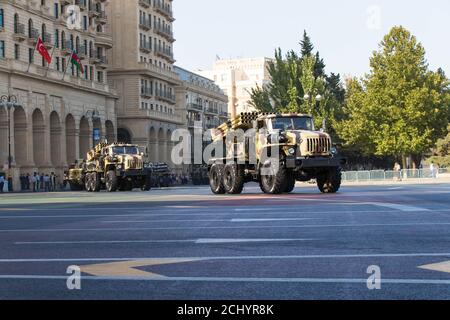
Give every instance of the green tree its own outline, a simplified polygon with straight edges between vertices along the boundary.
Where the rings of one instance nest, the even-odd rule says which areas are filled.
[[[317,126],[321,126],[323,119],[327,120],[327,129],[334,135],[335,116],[342,113],[341,108],[345,91],[340,81],[339,75],[332,74],[328,77],[325,72],[325,63],[318,52],[314,53],[314,46],[308,34],[304,31],[303,38],[300,42],[300,51],[298,55],[294,50],[290,50],[284,55],[279,47],[275,52],[275,58],[273,62],[269,64],[268,71],[272,82],[263,88],[258,88],[252,89],[250,93],[251,97],[250,104],[258,110],[265,112],[268,110],[275,112],[294,112],[311,114],[315,117]],[[316,101],[316,97],[319,93],[322,97],[321,101]],[[305,94],[308,94],[309,99],[304,99]],[[272,105],[272,109],[268,106]]]
[[[405,168],[407,155],[420,155],[425,153],[434,146],[438,138],[444,136],[449,117],[449,102],[447,89],[448,81],[442,73],[429,71],[424,48],[410,32],[401,26],[393,28],[384,38],[380,45],[379,50],[374,52],[370,60],[371,71],[362,81],[352,80],[348,93],[345,110],[348,116],[338,128],[339,133],[346,143],[360,146],[363,152],[383,156],[393,156],[402,160]]]

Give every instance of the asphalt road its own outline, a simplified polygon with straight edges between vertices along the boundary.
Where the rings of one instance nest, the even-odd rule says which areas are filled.
[[[0,299],[384,299],[450,299],[450,184],[361,186],[343,187],[337,195],[321,195],[314,186],[299,186],[292,195],[264,196],[255,184],[249,184],[242,196],[213,196],[207,187],[194,187],[123,193],[82,193],[22,194],[0,195]],[[67,286],[68,266],[79,266],[81,271],[81,290],[69,290]],[[368,290],[369,266],[380,271],[381,289]],[[69,283],[78,283],[72,277]]]

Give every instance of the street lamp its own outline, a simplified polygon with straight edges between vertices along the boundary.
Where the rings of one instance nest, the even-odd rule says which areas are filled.
[[[95,134],[94,121],[100,119],[100,114],[98,110],[88,110],[85,114],[86,117],[91,119],[92,121],[93,128],[92,135],[93,146],[94,148],[96,143]]]
[[[7,109],[8,125],[8,178],[7,176],[8,182],[8,191],[13,191],[11,172],[12,165],[11,146],[11,130],[10,125],[11,113],[11,109],[16,107],[19,106],[17,103],[18,100],[16,96],[12,95],[2,95],[0,98],[0,107],[4,107]]]

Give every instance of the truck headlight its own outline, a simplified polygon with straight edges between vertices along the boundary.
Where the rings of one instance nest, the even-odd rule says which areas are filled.
[[[333,155],[337,155],[338,153],[338,151],[336,147],[332,147],[330,150],[331,154]]]
[[[117,165],[117,167],[119,170],[123,169],[123,165],[122,164],[118,164],[120,165]]]
[[[289,147],[288,152],[290,155],[294,155],[295,153],[295,148],[290,148]]]

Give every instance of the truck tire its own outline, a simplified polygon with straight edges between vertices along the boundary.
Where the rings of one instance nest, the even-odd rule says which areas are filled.
[[[290,193],[294,190],[296,182],[295,176],[294,175],[291,169],[286,172],[286,183],[284,191],[286,193]]]
[[[101,183],[100,176],[97,172],[91,174],[92,184],[92,192],[99,192],[101,189]]]
[[[286,189],[286,168],[280,164],[277,173],[274,167],[271,163],[269,170],[271,171],[271,174],[265,175],[260,175],[260,187],[263,192],[267,194],[279,194],[283,193]]]
[[[339,189],[341,185],[341,179],[342,177],[340,168],[330,168],[328,171],[322,174],[318,175],[317,179],[317,183],[319,190],[323,193],[336,193]]]
[[[210,169],[209,174],[209,182],[211,190],[214,194],[225,194],[225,189],[223,183],[223,165],[217,164],[213,164]]]
[[[92,174],[90,173],[86,173],[85,178],[85,188],[87,192],[91,192],[93,191],[92,180]]]
[[[109,192],[113,192],[117,191],[118,185],[118,180],[115,171],[111,171],[113,170],[107,172],[105,184],[106,184],[106,190]]]
[[[244,184],[244,169],[241,165],[234,163],[230,164],[226,164],[223,173],[223,185],[226,193],[231,194],[241,194],[243,190]]]

